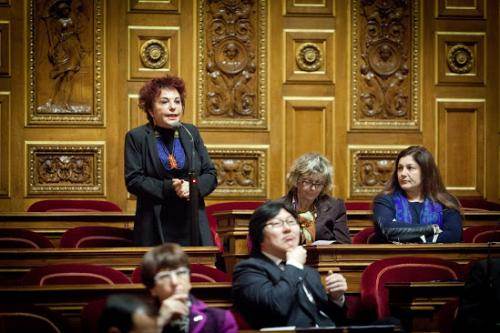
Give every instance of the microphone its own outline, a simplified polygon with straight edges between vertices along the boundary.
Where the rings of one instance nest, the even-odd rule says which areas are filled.
[[[196,172],[194,164],[195,158],[195,144],[194,139],[191,133],[183,123],[179,122],[175,122],[170,125],[174,128],[183,128],[188,135],[192,144],[191,151],[191,156],[188,175],[189,175],[189,197],[191,212],[191,245],[196,246],[200,245],[199,215],[198,212],[199,203],[198,186],[198,180],[196,176]]]

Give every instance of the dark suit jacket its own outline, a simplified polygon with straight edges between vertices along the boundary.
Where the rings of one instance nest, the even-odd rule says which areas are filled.
[[[162,243],[160,233],[166,234],[169,230],[160,230],[161,226],[165,221],[165,210],[179,209],[185,202],[178,198],[172,185],[172,180],[167,171],[162,165],[158,155],[154,130],[149,123],[131,130],[126,134],[125,143],[125,178],[127,190],[137,197],[137,204],[134,228],[134,236],[137,243],[143,246],[152,246]],[[193,144],[190,137],[185,128],[179,128],[179,137],[185,153],[188,166],[194,165],[197,176],[200,196],[199,201],[199,218],[201,245],[213,245],[205,210],[205,206],[203,198],[213,191],[217,185],[216,170],[210,158],[197,128],[190,124],[184,124],[193,137],[195,149],[194,162],[192,158]],[[190,223],[187,221],[179,221],[179,223]]]
[[[471,268],[467,279],[464,288],[460,302],[454,327],[454,332],[500,332],[500,258],[493,258],[489,261],[487,260],[481,260],[475,263]]]
[[[340,243],[351,243],[351,240],[347,224],[346,208],[343,200],[331,197],[328,195],[322,195],[318,198],[317,209],[316,231],[315,240],[335,240]],[[293,193],[291,190],[287,195],[279,199],[280,201],[285,202],[291,205],[293,198]]]
[[[310,327],[319,322],[321,326],[332,326],[332,319],[337,326],[345,322],[345,307],[341,308],[330,300],[324,289],[317,271],[305,265],[303,271],[291,265],[286,265],[284,272],[273,262],[264,255],[260,255],[241,262],[236,266],[233,275],[233,284],[232,288],[235,308],[241,313],[253,328],[284,326]],[[315,304],[311,303],[303,290],[302,282],[314,297]],[[327,315],[330,319],[320,315],[318,309]]]

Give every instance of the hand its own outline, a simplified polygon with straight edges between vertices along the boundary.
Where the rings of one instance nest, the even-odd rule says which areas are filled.
[[[344,294],[347,290],[347,283],[345,278],[342,274],[336,273],[329,271],[327,277],[325,278],[326,290],[327,292],[333,300],[340,300],[343,298]]]
[[[176,178],[172,179],[172,184],[176,193],[179,198],[181,198],[189,200],[189,184],[187,181],[180,179]]]
[[[433,231],[435,236],[436,235],[442,232],[442,229],[438,226],[440,225],[435,224],[431,225],[433,226]]]
[[[171,321],[181,317],[189,315],[188,299],[188,295],[184,293],[174,293],[173,295],[163,301],[159,310],[157,321],[159,327],[163,327]]]
[[[298,246],[294,248],[287,251],[286,256],[286,261],[292,261],[297,263],[301,265],[304,265],[306,261],[307,255],[307,251],[302,246]]]

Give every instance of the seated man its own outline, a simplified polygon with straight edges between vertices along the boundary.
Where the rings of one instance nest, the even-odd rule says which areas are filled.
[[[284,326],[307,327],[320,327],[340,325],[344,324],[346,311],[344,294],[347,289],[347,284],[343,275],[330,273],[326,278],[326,292],[321,282],[320,276],[317,271],[304,265],[306,261],[306,250],[299,245],[300,235],[300,229],[295,211],[285,203],[273,201],[269,201],[257,209],[252,216],[249,227],[249,235],[252,243],[251,258],[241,262],[236,266],[233,275],[233,292],[235,308],[239,311],[253,328]]]
[[[152,306],[145,301],[132,295],[113,295],[107,298],[105,307],[99,319],[99,332],[104,333],[127,333],[131,332],[144,333],[153,333],[157,332],[157,319]]]
[[[158,325],[163,328],[163,332],[188,333],[194,332],[201,333],[205,332],[236,333],[238,329],[234,317],[229,311],[207,307],[207,305],[190,294],[191,287],[188,257],[179,245],[171,243],[167,243],[152,249],[144,255],[141,267],[141,276],[143,282],[157,303],[158,307]]]

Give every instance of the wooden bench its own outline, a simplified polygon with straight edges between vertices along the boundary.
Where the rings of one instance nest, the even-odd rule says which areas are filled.
[[[26,272],[32,268],[50,264],[69,263],[87,263],[103,265],[111,267],[130,275],[135,268],[140,265],[143,255],[151,248],[145,247],[128,247],[124,248],[98,248],[64,249],[60,248],[52,249],[0,249],[0,282],[6,283],[14,280],[20,277]],[[216,256],[218,252],[218,248],[214,246],[212,247],[182,247],[187,254],[191,263],[198,263],[210,266],[215,267]]]

